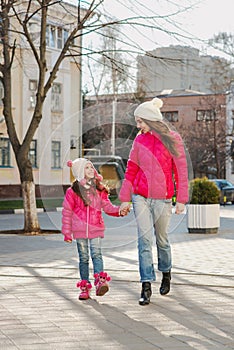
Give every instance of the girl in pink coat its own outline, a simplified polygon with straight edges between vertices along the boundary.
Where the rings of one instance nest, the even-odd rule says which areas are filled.
[[[79,158],[73,161],[68,161],[67,165],[72,168],[72,172],[75,179],[71,187],[67,189],[63,203],[62,218],[62,233],[66,242],[70,242],[74,239],[77,245],[79,260],[79,268],[81,281],[77,283],[77,287],[82,289],[78,299],[87,299],[91,296],[89,294],[92,286],[89,280],[89,250],[92,259],[96,290],[96,295],[104,295],[109,289],[108,282],[110,278],[107,273],[103,271],[103,261],[101,247],[101,240],[104,236],[105,225],[102,214],[102,210],[107,214],[113,216],[123,216],[127,214],[126,208],[120,211],[120,207],[112,205],[108,197],[108,192],[105,186],[101,183],[102,177],[97,172],[93,165],[89,160],[83,158]]]
[[[150,283],[156,279],[152,254],[153,234],[155,235],[158,257],[158,268],[162,273],[163,276],[160,288],[160,294],[164,295],[170,292],[171,269],[172,265],[171,252],[167,231],[172,211],[172,197],[176,193],[176,214],[184,212],[185,204],[188,200],[188,172],[185,152],[182,140],[180,136],[177,132],[170,130],[169,126],[164,122],[160,109],[162,106],[162,101],[156,97],[153,100],[142,103],[136,109],[134,113],[137,126],[140,130],[140,134],[135,139],[130,153],[124,180],[120,192],[119,197],[122,202],[121,208],[129,208],[129,201],[132,201],[133,207],[138,229],[138,249],[140,280],[142,284],[141,296],[139,300],[139,305],[145,305],[150,303],[150,299],[152,292]]]

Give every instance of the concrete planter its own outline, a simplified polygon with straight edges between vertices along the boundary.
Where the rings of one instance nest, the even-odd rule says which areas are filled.
[[[217,233],[220,226],[220,205],[218,204],[190,204],[188,208],[187,222],[188,232],[191,233]]]

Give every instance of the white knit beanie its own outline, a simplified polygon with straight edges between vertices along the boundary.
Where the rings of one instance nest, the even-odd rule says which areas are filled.
[[[73,161],[71,160],[67,161],[67,166],[71,168],[72,169],[72,173],[75,179],[79,181],[83,185],[85,185],[85,180],[84,182],[85,174],[85,167],[87,163],[91,163],[93,165],[91,161],[87,159],[83,158],[78,158]],[[99,174],[98,173],[94,166],[94,176],[97,180],[102,181],[103,179],[103,177]]]
[[[155,98],[150,101],[145,102],[141,104],[135,109],[134,114],[135,118],[138,117],[148,120],[153,121],[162,121],[163,119],[160,109],[163,105],[163,101],[162,100],[158,98]]]
[[[81,181],[85,177],[84,173],[85,167],[88,161],[89,163],[90,161],[84,158],[78,158],[73,161],[69,160],[67,163],[67,166],[71,167],[73,176],[76,180]]]

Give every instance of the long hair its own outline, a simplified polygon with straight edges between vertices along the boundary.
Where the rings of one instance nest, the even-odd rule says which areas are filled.
[[[88,196],[88,193],[92,193],[92,194],[96,195],[96,190],[98,190],[100,192],[104,191],[108,194],[108,190],[98,179],[94,178],[95,179],[91,179],[90,186],[89,188],[86,188],[77,180],[74,181],[71,187],[74,192],[81,198],[84,203],[85,206],[87,206],[91,204],[91,202]]]
[[[167,149],[168,149],[171,154],[175,156],[179,156],[179,153],[177,147],[177,141],[173,134],[171,134],[171,131],[169,127],[166,123],[159,121],[150,121],[143,118],[141,118],[148,126],[159,134],[162,142]]]

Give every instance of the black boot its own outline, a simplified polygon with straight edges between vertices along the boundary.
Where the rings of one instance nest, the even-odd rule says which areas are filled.
[[[160,293],[161,295],[165,295],[169,293],[170,289],[171,272],[171,271],[167,272],[163,272],[163,276],[160,288]]]
[[[142,305],[146,305],[150,303],[150,298],[152,294],[151,285],[151,283],[149,282],[144,282],[142,283],[141,298],[139,300],[139,304]]]

